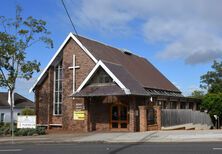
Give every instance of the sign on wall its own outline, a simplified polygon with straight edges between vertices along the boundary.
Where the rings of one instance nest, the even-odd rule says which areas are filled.
[[[17,128],[36,128],[36,116],[18,116],[17,123]]]
[[[85,108],[84,103],[76,103],[75,106],[75,110],[84,110]]]
[[[85,120],[85,111],[74,111],[73,114],[73,119],[76,120]]]

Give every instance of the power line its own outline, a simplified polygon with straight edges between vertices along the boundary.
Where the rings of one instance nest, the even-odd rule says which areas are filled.
[[[75,33],[77,36],[78,38],[78,34],[73,22],[70,16],[68,11],[64,2],[64,0],[61,0],[62,3],[65,10],[70,21]]]

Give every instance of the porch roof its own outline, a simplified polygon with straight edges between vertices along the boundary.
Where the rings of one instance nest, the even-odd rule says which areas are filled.
[[[132,92],[130,94],[126,94],[123,89],[121,89],[118,85],[114,84],[111,84],[107,85],[102,85],[98,86],[88,85],[84,87],[81,91],[77,92],[71,96],[76,97],[87,97],[104,96],[117,96],[130,95],[145,96],[149,96],[149,94],[144,94]]]
[[[89,85],[84,87],[81,91],[77,92],[71,96],[78,97],[87,97],[102,96],[121,95],[125,95],[125,92],[120,88],[116,85],[115,84],[113,85],[107,85],[95,86],[91,86]]]

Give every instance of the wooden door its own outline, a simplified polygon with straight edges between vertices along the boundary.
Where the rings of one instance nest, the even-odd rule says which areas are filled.
[[[116,105],[112,105],[111,108],[111,112],[110,125],[111,129],[128,129],[128,109],[127,105],[119,104],[114,104]]]

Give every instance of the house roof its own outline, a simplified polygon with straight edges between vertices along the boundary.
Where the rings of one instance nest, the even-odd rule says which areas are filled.
[[[178,88],[171,83],[163,74],[159,71],[146,59],[133,54],[126,51],[125,52],[118,49],[101,43],[96,41],[85,38],[81,36],[78,36],[78,38],[83,45],[91,52],[93,56],[100,60],[106,61],[117,64],[121,65],[132,77],[144,87],[148,88],[161,89],[171,91],[180,92]]]
[[[14,94],[15,108],[22,108],[29,107],[33,108],[34,107],[34,103],[30,100],[17,93]],[[10,107],[9,103],[8,102],[8,92],[0,92],[0,108],[6,108]]]
[[[115,74],[117,78],[121,81],[126,88],[130,90],[130,94],[135,95],[144,95],[148,96],[149,95],[139,82],[136,80],[134,78],[122,65],[112,63],[104,61],[103,62],[112,73],[113,71],[113,74]]]
[[[114,71],[114,76],[118,76],[122,80],[119,85],[123,85],[121,88],[126,86],[128,88],[126,85],[133,88],[136,84],[136,89],[143,93],[145,91],[140,89],[141,87],[145,88],[149,88],[153,89],[171,91],[181,93],[178,88],[177,88],[160,72],[147,60],[134,54],[106,45],[96,41],[85,38],[81,36],[76,36],[71,33],[69,35],[57,51],[47,66],[41,74],[36,82],[30,90],[31,92],[37,84],[40,84],[44,77],[46,72],[50,65],[52,65],[56,58],[62,50],[65,45],[71,37],[89,56],[95,63],[99,63],[99,61],[103,61],[109,68],[109,69]],[[125,76],[126,77],[122,77],[122,75]],[[123,81],[125,85],[122,84]],[[82,87],[77,89],[84,88]],[[115,68],[114,66],[115,63]]]

